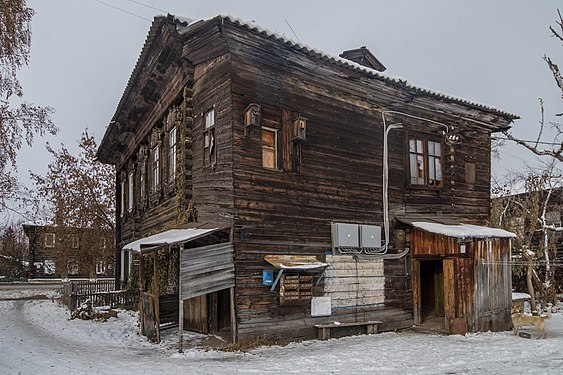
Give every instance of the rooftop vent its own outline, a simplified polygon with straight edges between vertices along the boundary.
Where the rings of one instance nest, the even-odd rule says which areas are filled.
[[[367,46],[362,46],[361,48],[349,50],[343,52],[339,55],[340,57],[354,62],[366,67],[382,72],[386,70],[386,67],[365,47]]]

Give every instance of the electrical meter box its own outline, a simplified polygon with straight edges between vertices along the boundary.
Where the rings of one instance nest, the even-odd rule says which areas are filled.
[[[373,225],[360,225],[360,247],[365,248],[376,249],[381,248],[381,227]]]
[[[331,223],[332,234],[333,248],[359,248],[359,230],[357,224],[339,223]]]

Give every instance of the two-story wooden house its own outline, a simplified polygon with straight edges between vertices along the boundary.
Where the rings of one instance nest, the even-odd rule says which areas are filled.
[[[491,134],[508,128],[517,116],[498,109],[417,86],[408,81],[382,73],[385,67],[364,47],[334,57],[232,16],[221,15],[192,22],[171,15],[155,17],[140,56],[97,153],[100,160],[117,168],[117,267],[124,279],[137,271],[145,280],[165,253],[156,249],[167,248],[180,267],[167,266],[167,277],[181,280],[156,290],[162,295],[186,300],[180,312],[189,327],[205,332],[229,331],[234,339],[265,337],[315,338],[315,324],[380,320],[379,330],[403,329],[438,315],[442,328],[455,332],[510,328],[510,269],[502,264],[510,255],[510,232],[486,228],[490,212]]]

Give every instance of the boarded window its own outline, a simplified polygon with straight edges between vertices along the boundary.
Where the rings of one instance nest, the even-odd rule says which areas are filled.
[[[428,186],[441,187],[443,183],[442,147],[441,143],[429,140],[410,138],[408,142],[409,150],[409,181],[411,185]]]
[[[170,130],[168,137],[169,149],[169,164],[168,162],[169,169],[168,173],[169,181],[171,182],[175,180],[176,174],[177,146],[176,131],[175,127]]]
[[[476,179],[475,168],[475,163],[465,163],[465,182],[468,184],[474,184]]]
[[[270,169],[277,169],[277,130],[263,127],[262,130],[262,167]]]

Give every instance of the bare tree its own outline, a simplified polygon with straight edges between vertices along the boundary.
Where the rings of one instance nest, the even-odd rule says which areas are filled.
[[[52,216],[45,219],[66,232],[74,227],[81,238],[81,269],[87,268],[91,271],[96,261],[101,261],[114,256],[113,241],[101,240],[109,232],[113,234],[115,225],[114,221],[115,213],[115,172],[113,166],[100,163],[96,159],[97,144],[94,138],[85,131],[82,135],[79,144],[80,152],[78,156],[72,155],[63,144],[58,151],[47,145],[47,149],[52,156],[53,160],[49,165],[46,177],[31,172],[31,177],[35,184],[35,203],[37,211],[43,211],[43,205],[47,204]],[[63,258],[67,255],[66,251],[71,251],[71,246],[66,246],[61,248],[59,256]]]
[[[544,303],[555,302],[558,286],[556,282],[556,270],[557,262],[555,258],[556,248],[562,230],[560,210],[563,202],[563,178],[557,168],[557,162],[554,158],[548,163],[544,163],[543,170],[531,169],[524,175],[514,175],[511,181],[502,186],[497,186],[493,192],[497,197],[493,199],[492,214],[493,225],[501,227],[514,232],[517,236],[513,243],[514,266],[513,271],[515,278],[525,278],[528,291],[531,296],[531,310],[536,311],[536,299]],[[514,190],[520,191],[515,194]]]
[[[505,136],[509,139],[526,148],[538,156],[549,156],[559,161],[563,161],[563,127],[560,123],[554,122],[549,122],[549,126],[555,134],[552,144],[552,147],[542,148],[540,140],[546,126],[544,115],[544,110],[543,101],[540,97],[540,103],[541,115],[540,126],[537,139],[532,142],[515,137],[508,131],[504,132]],[[557,85],[561,92],[563,100],[563,78],[560,70],[557,64],[548,56],[544,54],[543,59],[551,72]],[[550,26],[549,29],[553,37],[563,42],[563,18],[560,11],[557,9],[558,18],[556,27]],[[556,116],[563,116],[563,112],[554,114]]]
[[[48,133],[55,135],[57,130],[49,115],[54,111],[49,107],[41,107],[22,101],[23,91],[17,77],[18,70],[28,64],[31,39],[30,23],[34,13],[33,9],[27,7],[26,0],[0,0],[0,7],[0,210],[4,211],[11,209],[7,203],[18,199],[20,191],[17,176],[16,157],[24,142],[31,146],[36,135],[42,136]]]

